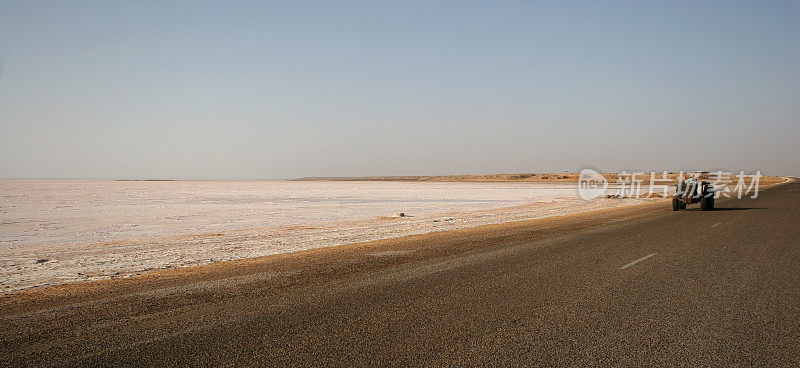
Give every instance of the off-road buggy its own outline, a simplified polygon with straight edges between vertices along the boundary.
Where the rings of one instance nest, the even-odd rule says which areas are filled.
[[[700,203],[702,211],[710,211],[714,209],[714,196],[715,190],[712,184],[707,181],[701,181],[691,178],[677,183],[676,190],[676,195],[672,202],[673,211],[678,211],[686,208],[688,204]]]

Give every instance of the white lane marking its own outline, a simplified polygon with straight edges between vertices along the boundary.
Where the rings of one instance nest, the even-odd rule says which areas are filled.
[[[712,226],[712,228],[717,226],[721,224],[721,222],[719,222],[715,224],[710,226],[711,228]]]
[[[641,258],[629,263],[619,268],[620,270],[627,269],[627,268],[632,266],[653,256],[657,254],[658,253],[654,253],[650,254]]]

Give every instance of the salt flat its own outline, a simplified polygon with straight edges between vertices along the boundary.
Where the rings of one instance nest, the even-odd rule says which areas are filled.
[[[127,277],[158,269],[196,265],[219,261],[255,257],[334,245],[558,215],[643,202],[647,199],[601,199],[589,202],[579,199],[575,185],[543,183],[335,182],[252,181],[0,181],[0,291],[5,292],[31,287],[114,277]],[[397,217],[402,211],[407,217]]]

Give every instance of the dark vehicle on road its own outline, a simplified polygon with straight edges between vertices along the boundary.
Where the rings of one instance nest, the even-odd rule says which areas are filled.
[[[700,202],[701,211],[710,211],[714,209],[714,196],[715,190],[712,184],[707,181],[701,181],[691,178],[677,183],[676,190],[676,195],[672,202],[673,211],[678,211],[681,209],[686,209],[687,205]]]

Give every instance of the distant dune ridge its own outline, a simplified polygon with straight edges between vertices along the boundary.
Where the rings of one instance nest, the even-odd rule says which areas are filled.
[[[421,182],[553,182],[574,183],[578,182],[579,173],[512,173],[508,174],[464,175],[428,176],[376,176],[354,177],[305,177],[292,180],[299,181],[398,181]],[[761,184],[773,184],[787,181],[785,177],[771,176],[763,176],[759,179]],[[602,175],[610,182],[615,182],[620,179],[618,173],[603,173]],[[650,181],[650,173],[638,174],[636,180]],[[681,174],[673,172],[666,175],[666,180],[673,181]],[[663,172],[656,172],[655,180],[665,179]],[[735,183],[738,179],[736,174],[731,175],[728,179]],[[713,181],[714,177],[713,173],[704,175]]]

